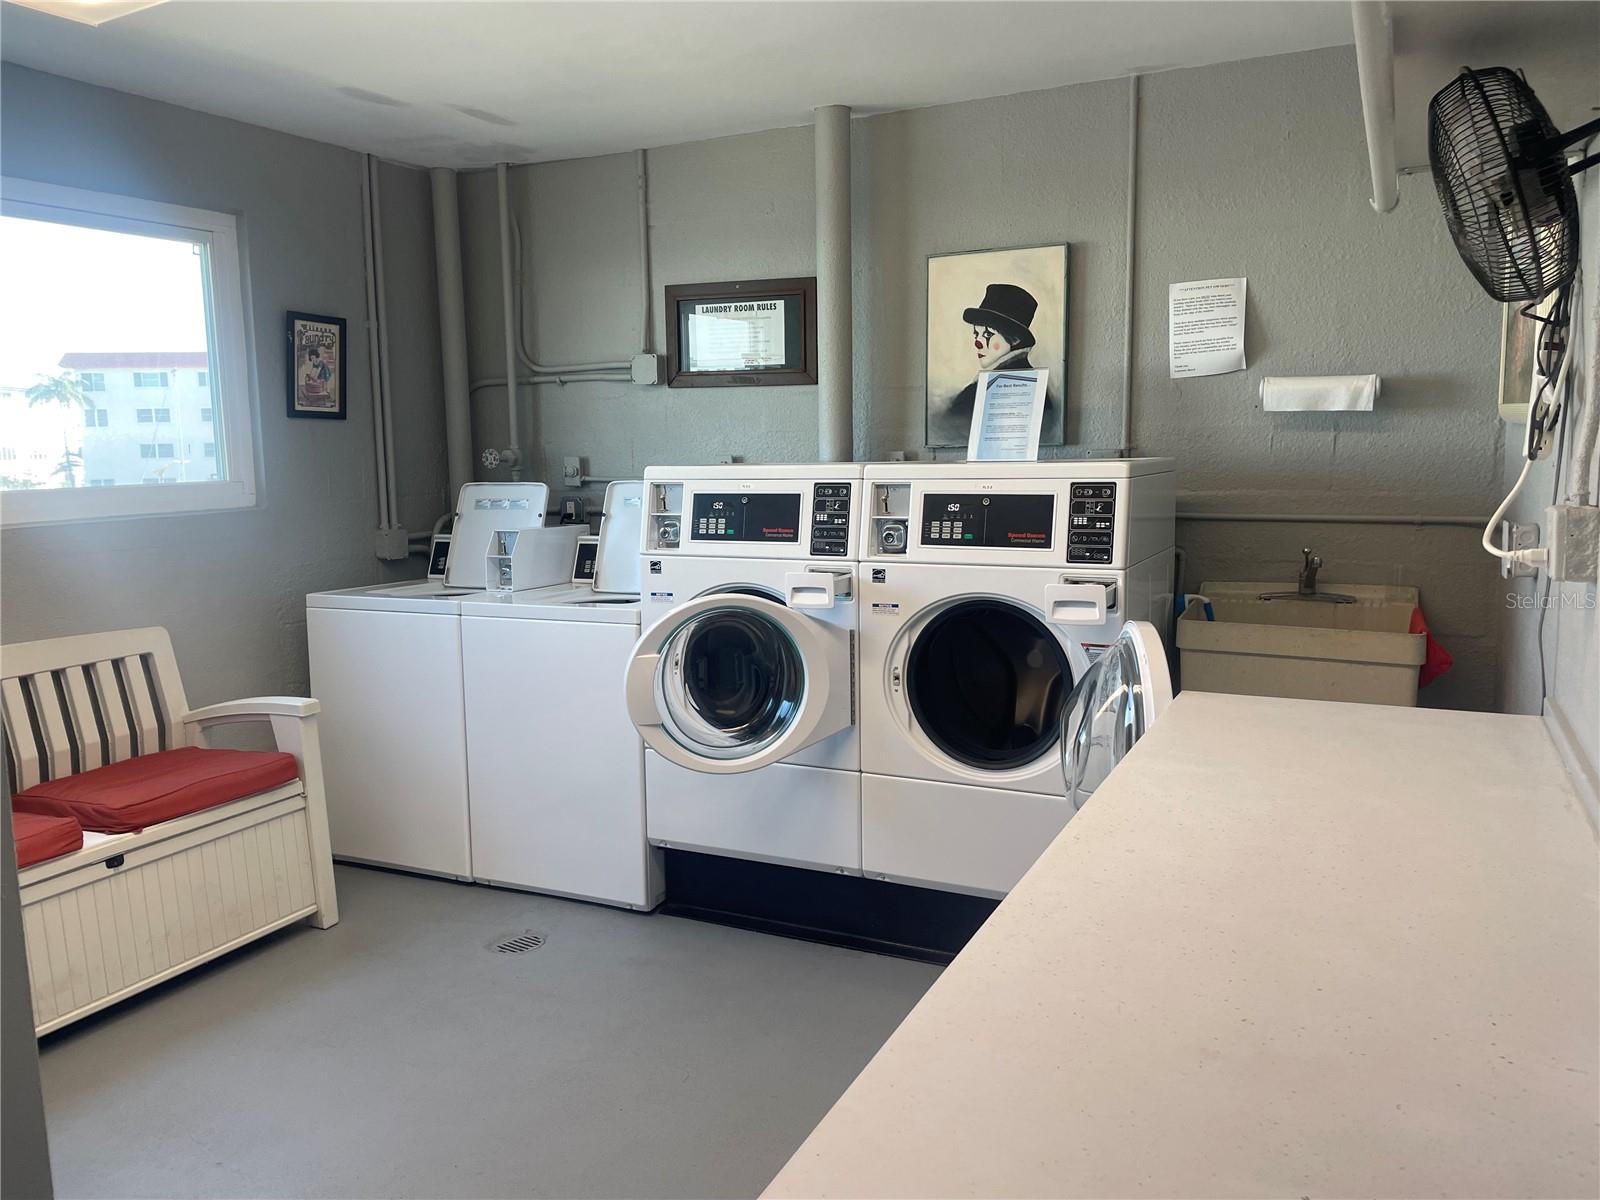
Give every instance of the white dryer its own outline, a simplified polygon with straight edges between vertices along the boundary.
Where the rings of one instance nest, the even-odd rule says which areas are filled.
[[[628,712],[646,745],[647,834],[655,845],[854,874],[860,874],[860,749],[856,734],[854,674],[857,621],[854,571],[862,467],[848,464],[654,468],[647,470],[641,575],[643,631],[625,673]]]
[[[1073,813],[1064,791],[1059,747],[1063,706],[1076,681],[1130,619],[1164,626],[1171,604],[1175,479],[1172,459],[874,465],[865,470],[859,577],[861,616],[862,860],[866,876],[987,895],[1005,895]]]

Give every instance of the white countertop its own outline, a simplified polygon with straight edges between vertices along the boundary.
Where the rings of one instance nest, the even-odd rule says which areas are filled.
[[[1600,863],[1594,835],[1538,718],[1183,693],[950,966],[769,1186],[768,1197],[1145,1196],[1594,1196],[1600,1189]]]

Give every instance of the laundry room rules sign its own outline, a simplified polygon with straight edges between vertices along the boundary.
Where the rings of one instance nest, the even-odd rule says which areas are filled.
[[[695,303],[688,315],[688,342],[687,369],[691,371],[739,371],[783,366],[786,361],[786,322],[783,302],[776,298]]]

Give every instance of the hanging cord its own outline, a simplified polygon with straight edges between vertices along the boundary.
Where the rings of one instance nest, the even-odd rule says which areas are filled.
[[[1521,316],[1540,324],[1535,353],[1535,373],[1540,383],[1530,405],[1522,468],[1512,488],[1485,526],[1481,543],[1486,552],[1505,561],[1541,567],[1548,563],[1549,549],[1542,546],[1519,550],[1502,549],[1493,541],[1498,527],[1526,483],[1533,465],[1549,448],[1552,436],[1560,427],[1566,404],[1569,364],[1567,326],[1574,280],[1558,291],[1548,315],[1539,315],[1531,305],[1522,310]]]

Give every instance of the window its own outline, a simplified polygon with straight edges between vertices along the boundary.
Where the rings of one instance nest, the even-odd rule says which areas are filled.
[[[256,498],[241,267],[235,218],[227,214],[15,179],[0,179],[0,261],[6,264],[6,286],[0,289],[0,379],[12,386],[0,393],[0,426],[10,434],[13,468],[0,474],[0,521],[7,525],[249,506]],[[206,474],[184,480],[174,442],[146,442],[137,453],[148,471],[164,459],[172,464],[142,478],[160,488],[117,487],[115,481],[139,477],[120,466],[133,449],[118,438],[85,438],[85,430],[109,427],[109,410],[86,395],[169,388],[176,382],[208,420]],[[154,425],[173,422],[173,407],[136,408],[136,423]]]
[[[216,443],[212,442],[204,443],[203,456],[209,458],[214,458],[216,455]]]
[[[213,420],[213,409],[209,407],[205,407],[200,410],[200,421],[210,424]]]

